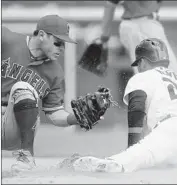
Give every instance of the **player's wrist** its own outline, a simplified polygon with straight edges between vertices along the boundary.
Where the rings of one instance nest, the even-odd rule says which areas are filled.
[[[67,121],[68,125],[78,125],[77,119],[76,118],[74,114],[70,113],[67,117]]]
[[[103,42],[101,43],[105,43],[108,42],[109,38],[110,38],[110,36],[106,36],[102,35],[100,38],[100,40]]]
[[[108,42],[109,38],[109,36],[101,36],[97,38],[92,42],[98,44],[103,44]]]

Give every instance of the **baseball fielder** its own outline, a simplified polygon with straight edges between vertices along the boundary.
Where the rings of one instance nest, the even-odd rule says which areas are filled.
[[[42,103],[42,108],[45,113],[52,121],[54,125],[62,127],[78,124],[74,115],[65,111],[63,106],[64,92],[64,75],[58,59],[60,54],[64,51],[65,46],[65,42],[75,43],[69,36],[69,25],[64,19],[56,15],[48,15],[43,17],[38,21],[36,29],[31,37],[10,31],[10,30],[2,26],[2,59],[1,66],[2,92],[1,96],[2,116],[2,150],[17,150],[14,154],[17,159],[17,163],[12,166],[14,170],[27,169],[31,169],[35,166],[33,146],[35,133],[39,124],[39,106],[38,104],[41,99]]]
[[[108,40],[110,36],[111,32],[111,26],[114,15],[115,10],[117,5],[119,5],[123,6],[124,10],[124,12],[121,18],[121,22],[119,28],[119,34],[121,43],[122,43],[127,50],[129,54],[131,62],[132,63],[135,59],[134,51],[136,46],[144,39],[149,38],[156,38],[160,39],[164,41],[168,49],[170,60],[169,68],[176,72],[177,74],[177,60],[175,54],[174,54],[165,34],[164,28],[163,27],[158,18],[158,12],[162,1],[126,1],[112,0],[108,0],[106,4],[105,5],[104,14],[102,22],[102,33],[101,37],[103,41]],[[136,73],[138,72],[136,68],[134,68],[134,72]]]
[[[139,73],[135,74],[129,81],[125,89],[124,100],[128,107],[129,144],[128,148],[120,153],[109,157],[105,159],[100,159],[89,156],[79,158],[78,156],[73,164],[74,170],[85,171],[117,172],[130,172],[145,168],[161,165],[177,164],[177,90],[177,74],[167,68],[170,62],[167,48],[164,42],[155,38],[143,40],[136,48],[135,52],[136,60],[132,64],[132,66],[137,66]]]

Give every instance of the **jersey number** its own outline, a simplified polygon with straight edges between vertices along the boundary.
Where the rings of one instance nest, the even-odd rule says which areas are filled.
[[[177,84],[170,80],[169,78],[163,77],[163,79],[162,77],[163,81],[168,82],[168,86],[167,87],[171,100],[177,99]]]

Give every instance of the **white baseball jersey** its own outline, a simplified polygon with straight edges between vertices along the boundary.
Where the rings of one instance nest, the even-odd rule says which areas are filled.
[[[147,123],[147,124],[150,130],[151,130],[155,127],[157,123],[163,119],[168,115],[177,116],[177,76],[175,73],[168,69],[163,67],[157,67],[157,68],[141,73],[139,73],[133,76],[129,81],[126,87],[124,95],[124,100],[125,104],[128,104],[128,94],[136,90],[141,90],[147,93],[146,105]]]

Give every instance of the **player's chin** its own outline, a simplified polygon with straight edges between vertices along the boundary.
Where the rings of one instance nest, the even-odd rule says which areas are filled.
[[[60,54],[58,53],[59,54],[54,54],[49,57],[52,61],[57,61],[59,58]]]

